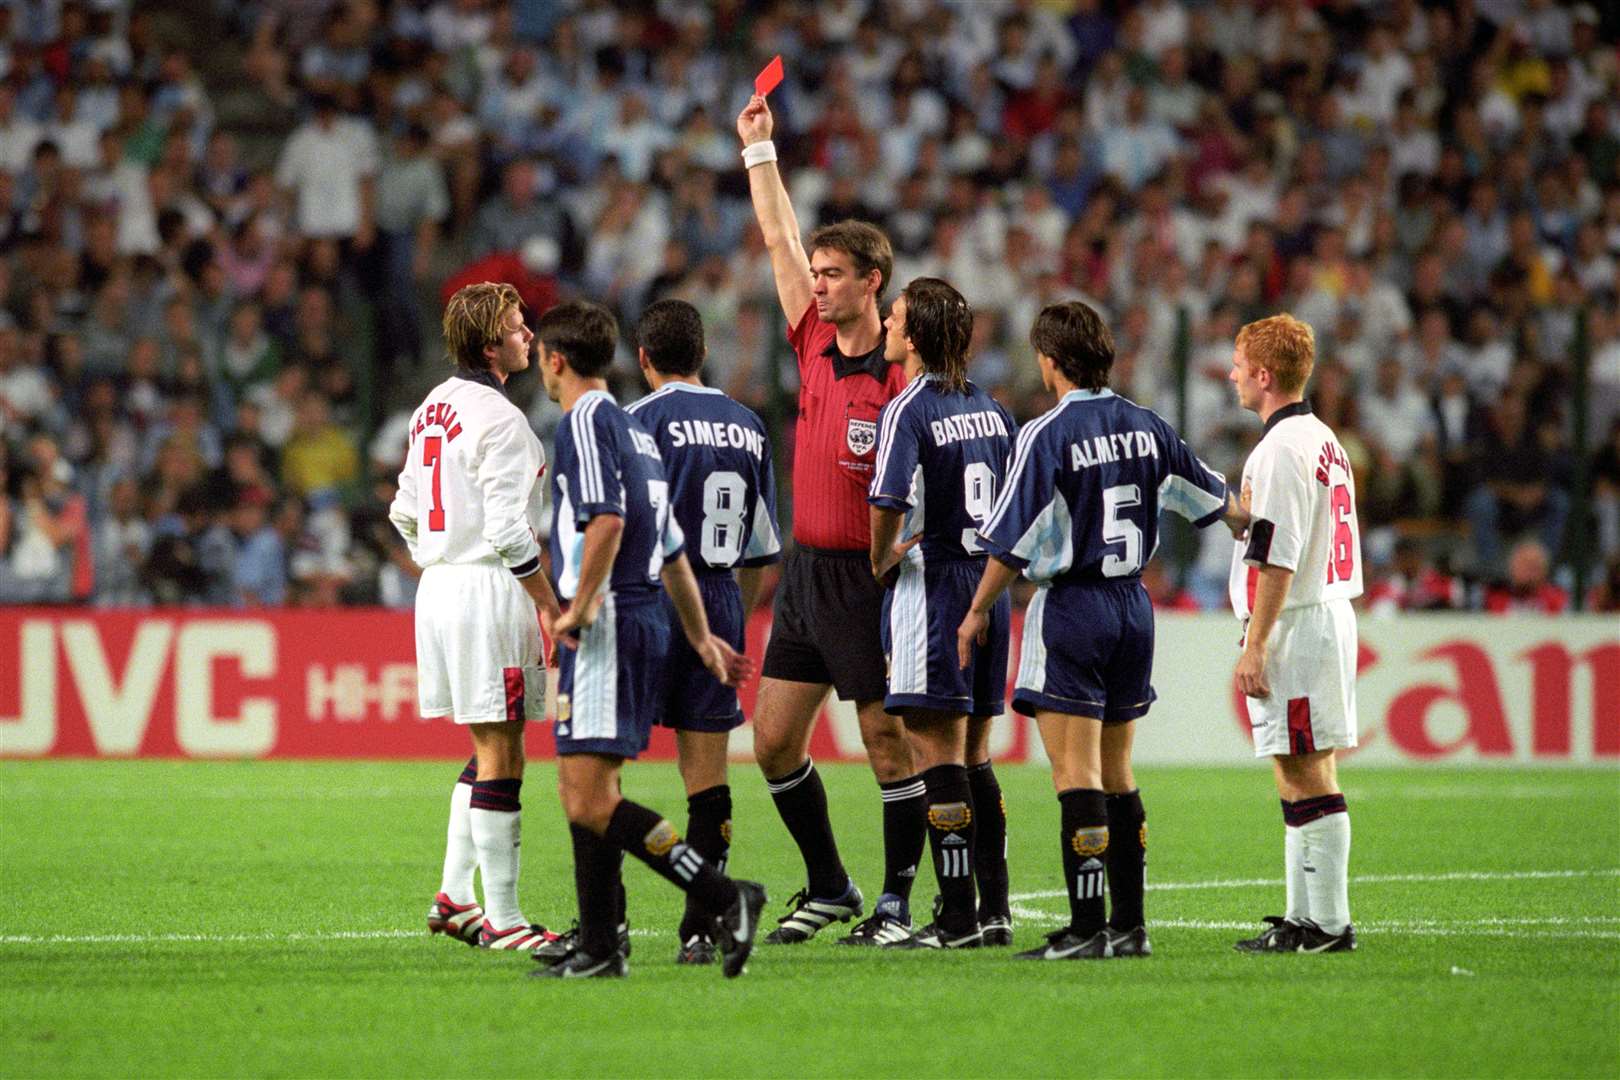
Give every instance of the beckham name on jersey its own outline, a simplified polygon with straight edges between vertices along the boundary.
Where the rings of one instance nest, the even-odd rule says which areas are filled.
[[[762,433],[750,430],[737,423],[724,423],[699,419],[683,419],[669,422],[666,426],[674,448],[679,448],[689,445],[698,445],[724,448],[731,447],[745,450],[757,459],[764,459],[764,437]]]
[[[462,431],[455,409],[446,402],[428,402],[420,409],[411,430],[412,441],[429,426],[436,425],[445,430],[445,438],[447,442],[453,441]]]
[[[1104,463],[1122,460],[1127,458],[1158,457],[1158,442],[1146,431],[1137,430],[1096,436],[1071,445],[1070,450],[1071,469],[1075,471]]]
[[[945,416],[930,422],[930,431],[937,447],[942,447],[952,443],[969,439],[997,437],[1010,438],[1010,434],[1000,414],[992,409],[979,412]]]

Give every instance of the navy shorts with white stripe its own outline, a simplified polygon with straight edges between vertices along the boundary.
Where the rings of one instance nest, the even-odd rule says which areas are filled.
[[[991,612],[986,643],[975,647],[966,670],[959,666],[956,632],[967,612],[983,572],[983,558],[968,558],[905,566],[894,588],[885,592],[881,627],[884,652],[888,662],[888,690],[884,703],[886,711],[896,715],[925,710],[984,717],[1001,715],[1004,711],[1010,628],[1011,598],[1004,592]]]
[[[582,629],[578,647],[560,647],[557,719],[554,729],[557,755],[592,753],[633,759],[647,747],[652,726],[662,721],[671,630],[661,606],[661,593],[607,595],[593,624]]]

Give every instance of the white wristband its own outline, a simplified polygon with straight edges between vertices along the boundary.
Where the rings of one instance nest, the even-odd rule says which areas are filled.
[[[777,161],[777,156],[773,141],[767,140],[744,146],[741,155],[747,170],[765,163]]]

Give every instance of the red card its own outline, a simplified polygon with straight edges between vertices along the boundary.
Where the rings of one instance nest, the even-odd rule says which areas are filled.
[[[778,53],[755,78],[755,91],[758,96],[765,97],[782,82],[784,75],[782,56]]]

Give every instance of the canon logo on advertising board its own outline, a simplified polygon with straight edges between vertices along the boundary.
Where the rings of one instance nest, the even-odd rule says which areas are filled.
[[[0,610],[0,755],[9,757],[438,758],[465,755],[465,735],[443,721],[425,721],[416,714],[411,614],[374,610],[245,612],[171,610],[97,612],[17,608]],[[1364,620],[1358,697],[1362,739],[1354,759],[1371,763],[1620,763],[1620,630],[1613,619],[1598,617],[1411,616]],[[1143,763],[1240,763],[1250,759],[1246,713],[1229,680],[1237,649],[1237,626],[1230,617],[1160,615],[1154,679],[1160,702],[1138,728],[1136,758]],[[816,733],[811,752],[823,760],[861,760],[861,744],[853,710],[834,702]],[[995,728],[992,749],[1001,760],[1043,760],[1039,742],[1023,718],[1010,717]],[[759,612],[749,627],[749,650],[762,653],[770,616]],[[647,757],[672,757],[673,741],[660,731]],[[530,738],[530,753],[549,754],[549,736]],[[733,752],[748,757],[748,728],[733,741]],[[745,711],[753,707],[753,686],[742,692]]]

